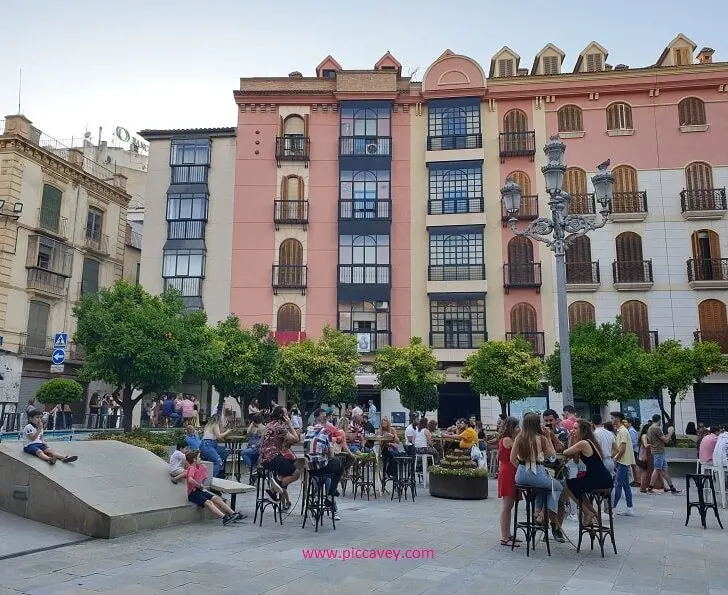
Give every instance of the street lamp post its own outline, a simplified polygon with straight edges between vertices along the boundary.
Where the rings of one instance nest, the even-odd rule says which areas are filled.
[[[544,148],[548,163],[542,169],[550,199],[548,203],[551,211],[551,218],[540,217],[531,222],[523,231],[518,231],[516,216],[520,208],[521,188],[510,176],[501,191],[510,229],[515,236],[524,236],[544,243],[555,253],[556,267],[556,281],[563,404],[573,406],[574,402],[569,341],[568,310],[567,304],[565,254],[569,245],[588,232],[603,227],[606,223],[610,214],[613,195],[614,175],[608,170],[610,163],[609,159],[597,167],[598,173],[592,177],[596,198],[601,208],[598,215],[569,214],[571,195],[563,190],[563,183],[565,170],[564,155],[566,147],[557,135],[550,138]]]

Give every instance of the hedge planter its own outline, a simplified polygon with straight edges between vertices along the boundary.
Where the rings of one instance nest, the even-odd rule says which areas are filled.
[[[450,499],[457,499],[472,500],[487,499],[488,495],[488,476],[445,475],[436,474],[429,474],[429,491],[431,496]]]

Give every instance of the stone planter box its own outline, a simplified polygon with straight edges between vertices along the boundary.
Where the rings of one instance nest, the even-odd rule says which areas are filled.
[[[472,500],[487,499],[488,495],[488,477],[473,477],[450,475],[439,475],[429,474],[429,492],[431,496],[450,499],[459,499]]]

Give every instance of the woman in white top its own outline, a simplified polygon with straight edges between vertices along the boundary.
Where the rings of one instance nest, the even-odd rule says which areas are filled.
[[[223,446],[218,444],[218,440],[223,440],[227,437],[231,430],[221,431],[219,419],[216,414],[211,416],[204,428],[202,440],[200,446],[200,454],[202,459],[213,463],[213,477],[217,477],[224,473],[225,463],[230,452]]]
[[[415,452],[418,454],[431,454],[434,458],[435,464],[439,463],[439,454],[432,444],[432,437],[428,427],[428,422],[426,418],[422,417],[419,422],[418,427],[415,433],[414,440]]]

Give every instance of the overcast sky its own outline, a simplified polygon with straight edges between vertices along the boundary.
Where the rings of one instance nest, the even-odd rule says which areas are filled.
[[[490,57],[505,44],[521,55],[521,66],[530,68],[535,54],[549,41],[566,51],[565,69],[571,70],[578,53],[593,39],[609,49],[608,63],[635,67],[653,64],[664,47],[680,31],[699,45],[716,48],[715,60],[728,60],[725,31],[728,20],[728,0],[689,2],[675,0],[543,1],[531,0],[371,0],[364,2],[304,0],[125,0],[121,2],[90,0],[10,0],[3,10],[3,56],[0,62],[0,107],[3,115],[18,112],[18,71],[22,68],[22,112],[47,134],[63,140],[91,131],[95,142],[100,125],[106,141],[117,125],[134,132],[144,128],[177,128],[234,125],[236,114],[232,93],[240,76],[284,76],[295,69],[312,76],[316,65],[330,52],[346,69],[370,68],[387,49],[403,64],[405,74],[417,68],[420,78],[425,68],[447,48],[480,61],[487,73]]]

